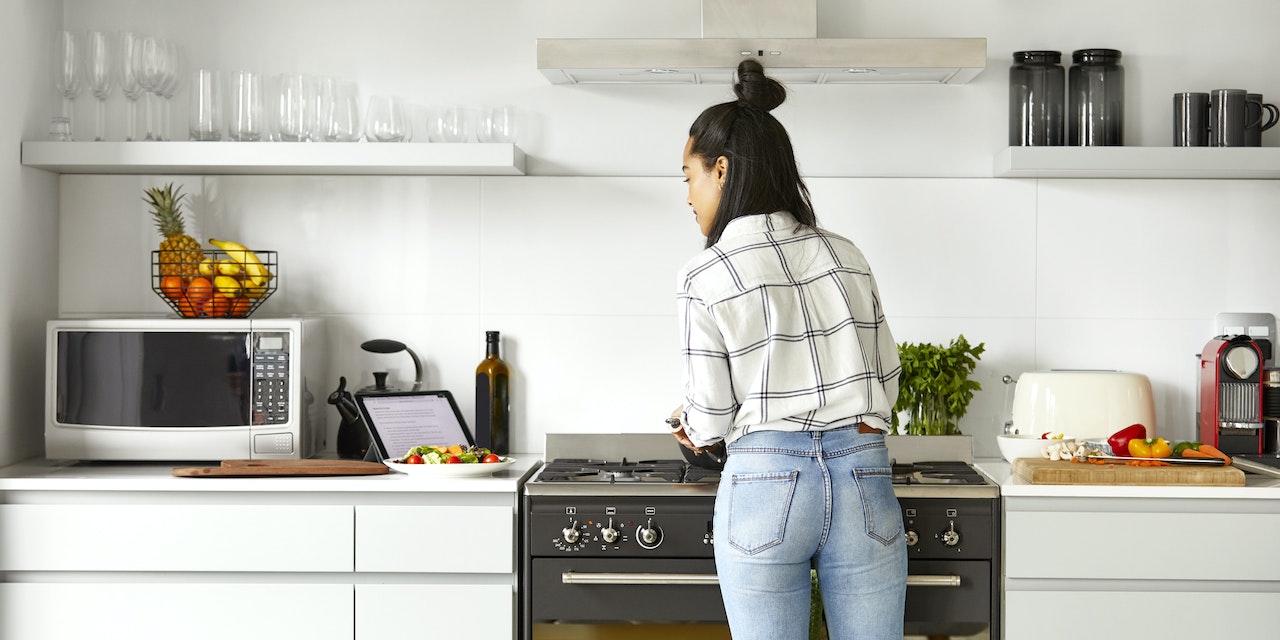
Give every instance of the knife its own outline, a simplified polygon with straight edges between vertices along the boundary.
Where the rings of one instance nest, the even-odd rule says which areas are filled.
[[[1088,455],[1087,458],[1093,460],[1124,461],[1158,461],[1170,464],[1181,464],[1215,466],[1226,466],[1226,461],[1219,458],[1144,458],[1137,457],[1123,456]]]

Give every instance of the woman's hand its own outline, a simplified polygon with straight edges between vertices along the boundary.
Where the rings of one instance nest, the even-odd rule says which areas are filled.
[[[697,446],[692,443],[684,429],[681,419],[683,411],[683,405],[679,405],[672,413],[668,421],[673,437],[677,440],[680,445],[691,450],[697,454],[702,454],[702,448]]]

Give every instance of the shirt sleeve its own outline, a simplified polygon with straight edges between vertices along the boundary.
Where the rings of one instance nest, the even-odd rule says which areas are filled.
[[[878,288],[873,277],[872,288],[876,313],[877,327],[876,362],[878,366],[879,378],[884,390],[889,405],[890,423],[892,418],[893,408],[898,399],[899,383],[901,372],[901,362],[896,342],[885,319]]]
[[[683,378],[685,398],[682,420],[690,441],[699,446],[705,446],[723,440],[731,429],[738,407],[734,394],[727,350],[724,338],[710,311],[701,300],[682,287],[678,297],[678,313],[682,336],[684,368]]]

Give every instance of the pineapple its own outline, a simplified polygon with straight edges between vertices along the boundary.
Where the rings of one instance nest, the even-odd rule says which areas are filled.
[[[185,224],[181,208],[181,202],[185,195],[181,193],[181,186],[175,191],[171,182],[163,188],[158,187],[145,190],[146,196],[145,200],[152,208],[151,212],[159,232],[165,238],[159,245],[158,263],[160,275],[178,275],[185,281],[198,275],[198,267],[204,258],[204,253],[199,242],[185,232]]]

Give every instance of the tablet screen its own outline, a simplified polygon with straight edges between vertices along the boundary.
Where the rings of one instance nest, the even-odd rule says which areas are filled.
[[[449,391],[417,391],[413,392],[395,392],[383,394],[357,395],[356,400],[381,459],[397,458],[403,455],[412,447],[423,445],[472,445],[474,441]]]

